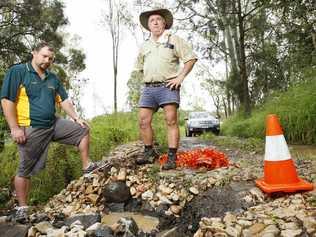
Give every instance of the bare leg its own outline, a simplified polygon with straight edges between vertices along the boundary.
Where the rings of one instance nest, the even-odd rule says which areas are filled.
[[[19,205],[20,206],[27,206],[27,202],[30,185],[30,179],[28,178],[17,176],[15,176],[14,185],[15,183],[15,189]]]
[[[168,144],[169,148],[178,148],[179,142],[179,129],[178,122],[177,109],[176,105],[172,104],[168,105],[166,105],[163,107],[165,116],[165,118],[168,130]]]
[[[89,156],[89,145],[90,139],[89,132],[87,135],[83,137],[78,147],[80,152],[80,156],[82,161],[82,165],[83,169],[86,169],[88,166],[90,161]]]
[[[153,110],[148,108],[140,108],[139,113],[139,123],[140,133],[143,141],[145,145],[152,145],[153,143],[153,130],[151,125],[152,121],[153,114]]]

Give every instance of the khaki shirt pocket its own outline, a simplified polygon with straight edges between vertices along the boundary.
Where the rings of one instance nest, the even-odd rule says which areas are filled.
[[[168,48],[169,47],[162,46],[159,53],[160,53],[160,57],[165,61],[169,62],[173,62],[175,59],[174,49]]]

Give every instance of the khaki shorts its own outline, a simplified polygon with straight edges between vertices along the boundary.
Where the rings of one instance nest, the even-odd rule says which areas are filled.
[[[78,146],[84,136],[88,134],[89,131],[88,128],[82,128],[80,125],[69,120],[57,118],[55,122],[52,127],[48,128],[41,128],[25,127],[26,140],[27,139],[25,144],[19,144],[18,148],[20,156],[20,162],[17,173],[17,176],[24,177],[28,177],[32,176],[36,174],[45,167],[49,145],[52,140],[59,143]]]

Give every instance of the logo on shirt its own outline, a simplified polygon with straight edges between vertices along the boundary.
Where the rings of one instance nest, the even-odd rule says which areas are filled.
[[[55,90],[55,87],[52,85],[48,84],[47,87],[49,89]]]

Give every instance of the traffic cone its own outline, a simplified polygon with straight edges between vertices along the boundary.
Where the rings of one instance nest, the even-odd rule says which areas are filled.
[[[313,190],[313,185],[299,178],[296,171],[295,165],[292,159],[280,125],[278,117],[274,114],[269,114],[266,119],[266,141],[265,146],[264,169],[264,178],[256,180],[256,184],[266,193],[281,192],[294,192],[302,190]]]

